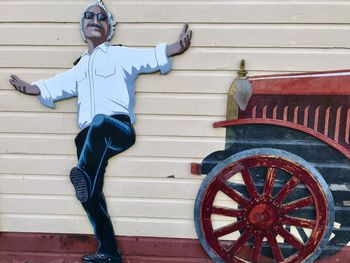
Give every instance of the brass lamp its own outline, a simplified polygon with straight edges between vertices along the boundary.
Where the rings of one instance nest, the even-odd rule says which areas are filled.
[[[246,61],[242,60],[240,65],[240,69],[238,72],[238,76],[232,83],[229,92],[228,96],[227,109],[227,120],[233,120],[238,119],[238,115],[239,109],[243,111],[246,110],[247,106],[252,95],[252,85],[247,76],[248,72],[245,69],[245,62]]]

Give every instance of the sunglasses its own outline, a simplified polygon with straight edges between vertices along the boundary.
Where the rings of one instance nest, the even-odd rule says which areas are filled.
[[[102,13],[95,14],[94,12],[88,11],[84,13],[84,18],[89,19],[94,19],[95,15],[96,15],[98,20],[103,21],[104,21],[109,17],[106,14]]]

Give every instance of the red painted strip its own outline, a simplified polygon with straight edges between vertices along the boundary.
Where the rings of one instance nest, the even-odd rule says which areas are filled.
[[[331,107],[328,107],[326,111],[325,120],[325,126],[324,133],[327,137],[328,136],[329,128],[329,120]]]
[[[200,258],[190,257],[186,258],[180,257],[154,257],[134,256],[128,256],[126,260],[122,263],[213,263],[211,262],[213,261],[208,258]]]
[[[350,70],[344,70],[342,71],[314,72],[295,74],[270,75],[264,76],[258,76],[250,77],[249,79],[252,83],[254,94],[276,94],[280,95],[284,94],[305,95],[319,95],[323,94],[334,95],[338,94],[343,95],[350,95]],[[337,74],[339,75],[331,76],[333,74]]]
[[[348,145],[349,144],[350,128],[350,109],[349,107],[347,114],[346,128],[345,137],[345,141]]]
[[[257,111],[257,107],[255,105],[252,110],[252,118],[256,118]]]
[[[337,143],[333,140],[323,134],[316,131],[305,126],[286,121],[269,119],[238,119],[240,120],[229,121],[225,121],[214,123],[214,128],[234,126],[245,124],[269,124],[278,126],[282,126],[302,131],[303,132],[307,133],[323,141],[342,153],[348,158],[350,159],[350,150]],[[350,119],[350,110],[349,108],[348,116]]]
[[[306,72],[296,73],[278,74],[262,75],[258,75],[249,77],[250,80],[253,80],[262,78],[285,77],[295,77],[307,75],[320,75],[324,74],[325,75],[329,74],[348,73],[350,74],[350,69],[344,69],[342,70],[321,71]]]
[[[287,121],[288,117],[288,110],[289,106],[285,106],[287,107],[284,107],[283,118],[284,121]]]
[[[201,175],[201,164],[199,163],[191,163],[191,174],[196,175]]]
[[[320,107],[317,107],[316,111],[315,109],[314,125],[314,130],[317,131],[318,131],[319,117]]]
[[[277,114],[278,106],[276,106],[275,108],[274,106],[273,113],[273,119],[277,119]]]
[[[321,259],[319,259],[314,263],[331,263],[335,262],[340,263],[345,263],[350,262],[350,247],[345,247],[342,249],[334,255],[329,257],[325,257]]]
[[[86,254],[95,252],[97,244],[93,236],[89,235],[76,235],[54,234],[26,233],[0,233],[0,256],[2,251],[6,251],[7,254],[15,254],[22,255],[25,253],[47,254],[64,255],[71,257],[75,254],[80,256]],[[126,257],[132,256],[157,257],[197,258],[208,258],[201,246],[198,240],[194,239],[168,238],[146,237],[116,237],[122,254]],[[8,263],[13,261],[4,261]]]
[[[305,108],[304,113],[304,121],[303,125],[307,127],[308,125],[308,119],[310,106],[309,106]]]
[[[267,107],[269,106],[264,106],[263,109],[263,116],[261,117],[266,118],[267,116]]]
[[[337,110],[336,117],[335,132],[334,140],[337,142],[339,141],[340,124],[340,119],[341,115],[342,107],[339,107]]]
[[[297,106],[294,111],[294,117],[293,122],[296,123],[298,122],[299,108],[299,106]]]
[[[11,262],[23,263],[26,262],[56,262],[66,263],[75,262],[80,262],[81,255],[94,252],[96,248],[96,243],[91,236],[81,235],[18,233],[0,233],[0,262],[6,263]],[[151,238],[139,237],[119,237],[118,240],[124,259],[124,263],[150,263],[154,262],[165,263],[208,263],[212,262],[202,248],[198,240],[192,239]],[[346,263],[350,262],[350,247],[345,247],[331,257],[327,257],[315,262],[317,263],[327,263],[331,262]],[[250,248],[244,248],[248,252],[245,254],[250,254]],[[268,262],[264,257],[262,262]]]
[[[3,263],[74,263],[80,263],[82,254],[71,255],[68,253],[59,253],[55,254],[49,253],[30,253],[14,252],[0,251],[0,262]],[[135,256],[129,255],[123,257],[123,263],[209,263],[213,262],[207,257],[206,258],[202,257],[201,258],[188,256],[189,257],[165,257],[149,256],[137,255]]]
[[[84,254],[79,253],[73,254],[75,253],[71,253],[65,252],[66,253],[35,252],[25,252],[21,251],[19,246],[18,251],[8,251],[0,250],[0,262],[3,263],[71,263],[82,262],[80,257]]]

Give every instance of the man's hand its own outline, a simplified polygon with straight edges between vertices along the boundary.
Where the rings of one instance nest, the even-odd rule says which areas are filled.
[[[172,57],[176,55],[179,55],[185,52],[189,47],[191,43],[192,34],[192,30],[188,30],[188,24],[186,23],[183,28],[178,40],[174,43],[170,45],[168,45],[167,49],[167,53],[168,57]]]
[[[36,85],[32,85],[22,80],[18,77],[15,75],[11,75],[11,77],[9,80],[9,81],[16,90],[22,93],[29,95],[40,95],[40,90]]]

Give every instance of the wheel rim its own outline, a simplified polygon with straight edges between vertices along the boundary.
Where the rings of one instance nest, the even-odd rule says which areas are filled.
[[[271,258],[277,262],[296,262],[313,261],[321,251],[320,245],[329,239],[332,224],[332,202],[329,189],[316,170],[305,169],[306,162],[298,157],[288,153],[269,149],[261,150],[257,153],[245,154],[246,156],[223,166],[218,168],[215,174],[205,182],[205,190],[198,194],[197,204],[199,209],[196,217],[200,227],[196,227],[202,244],[212,258],[217,262],[271,262]],[[251,175],[254,168],[266,167],[265,181],[259,192]],[[217,206],[214,202],[219,192],[223,193],[230,199],[237,203],[238,207],[233,208]],[[315,213],[314,220],[289,215],[310,206],[314,207]],[[216,228],[213,225],[212,215],[217,216],[223,216],[235,219],[235,222]],[[235,189],[232,185],[232,178],[240,176],[248,194],[248,198]],[[288,196],[298,188],[307,189],[308,194],[288,202]],[[309,234],[306,239],[301,239],[290,231],[291,228],[309,229]],[[277,242],[277,237],[282,238],[286,244],[293,248],[293,254],[282,253],[281,244]],[[284,185],[275,191],[276,178],[282,173],[283,176],[289,175]],[[261,252],[264,244],[270,247],[272,257],[267,257]],[[234,242],[230,242],[223,237],[239,232],[239,235]],[[202,197],[202,202],[198,199]]]

